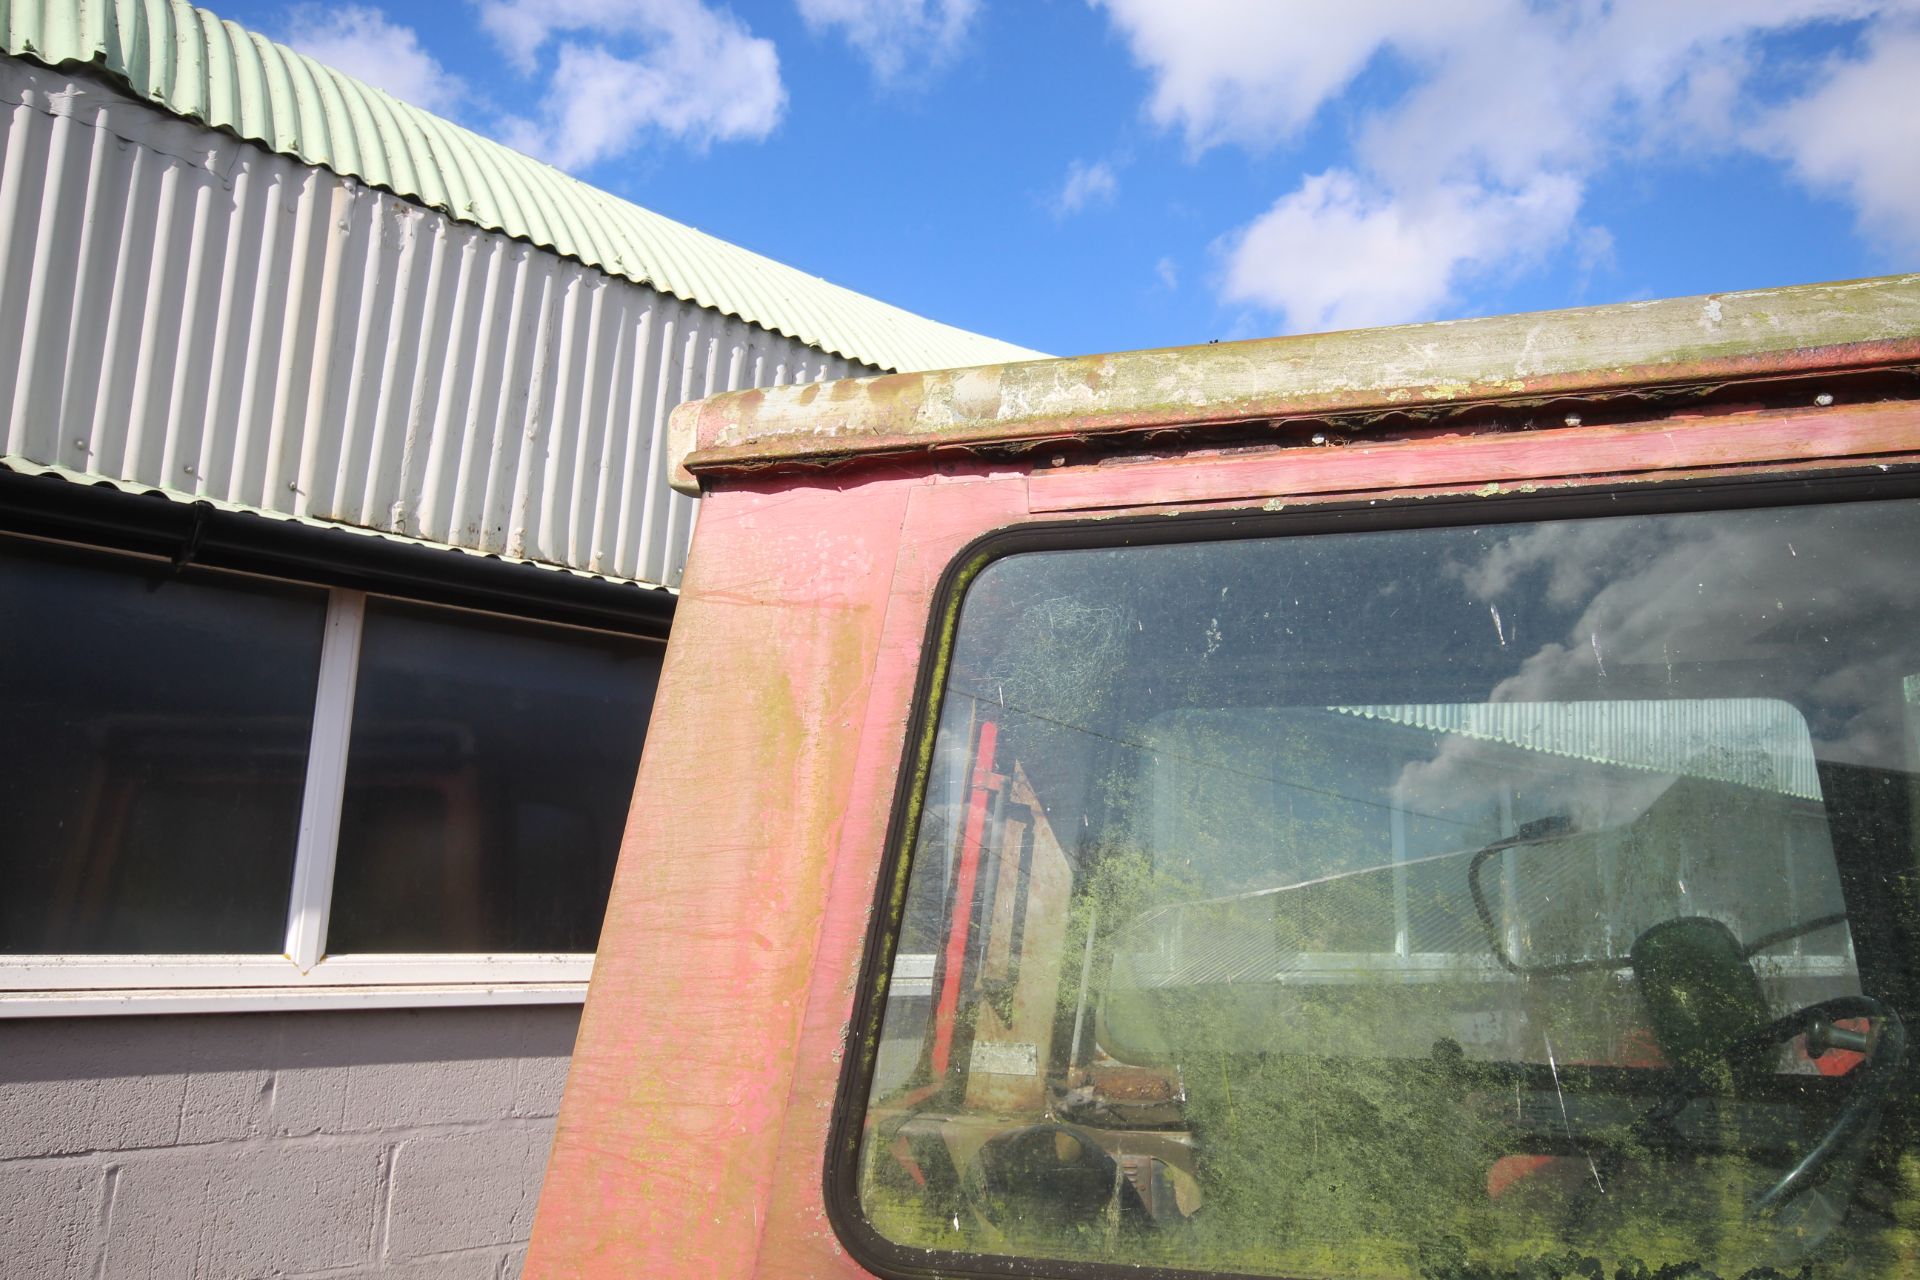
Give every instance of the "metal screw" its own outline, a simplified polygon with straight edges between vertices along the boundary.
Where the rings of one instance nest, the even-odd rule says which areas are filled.
[[[194,474],[194,467],[190,464],[183,465],[183,470],[186,474],[190,475]]]
[[[289,481],[287,485],[288,492],[298,493],[297,483],[296,481]]]
[[[1564,416],[1564,424],[1569,427],[1577,427],[1581,425],[1582,419],[1579,414],[1570,413]]]
[[[1327,437],[1321,433],[1315,433],[1311,438],[1311,443],[1317,446],[1327,444]]]
[[[1830,407],[1834,402],[1834,398],[1832,394],[1823,392],[1816,395],[1814,401],[1817,406],[1824,407]]]
[[[74,441],[74,446],[79,449],[85,450],[87,447],[87,441],[83,438],[76,438]]]

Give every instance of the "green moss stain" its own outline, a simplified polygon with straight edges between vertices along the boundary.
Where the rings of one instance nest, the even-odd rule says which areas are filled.
[[[886,1237],[919,1248],[1341,1280],[1818,1280],[1912,1276],[1920,1162],[1906,1157],[1893,1181],[1895,1230],[1842,1227],[1806,1249],[1789,1223],[1752,1220],[1747,1207],[1782,1171],[1744,1155],[1751,1120],[1709,1095],[1689,1112],[1699,1152],[1675,1155],[1634,1127],[1651,1100],[1631,1098],[1614,1124],[1582,1123],[1582,1150],[1554,1147],[1551,1123],[1520,1139],[1512,1115],[1521,1106],[1554,1119],[1555,1098],[1530,1081],[1523,1094],[1502,1064],[1474,1061],[1442,1036],[1426,1052],[1408,1056],[1405,1029],[1433,1024],[1435,991],[1383,978],[1287,990],[1270,984],[1127,990],[1126,972],[1157,903],[1191,900],[1201,883],[1191,867],[1157,870],[1137,848],[1108,848],[1077,885],[1060,947],[1077,958],[1090,930],[1103,1047],[1176,1070],[1186,1097],[1178,1128],[1191,1136],[1200,1206],[1190,1217],[1151,1226],[1102,1213],[1063,1220],[1044,1205],[984,1200],[964,1169],[957,1187],[920,1189],[882,1159],[870,1164],[862,1204]],[[1534,983],[1527,994],[1545,1026],[1574,1022],[1629,998],[1616,976],[1599,972]],[[1268,924],[1294,945],[1341,942],[1324,917],[1276,911]],[[1580,1083],[1580,1065],[1562,1061],[1570,1105],[1615,1096]],[[1063,981],[1054,1028],[1058,1044],[1070,1035],[1078,984]],[[1219,931],[1247,926],[1221,915],[1188,926]],[[1738,1091],[1730,1077],[1708,1094],[1731,1099]]]
[[[939,718],[928,714],[914,743],[908,772],[906,809],[896,839],[893,874],[886,887],[884,902],[885,923],[880,954],[892,957],[904,911],[912,860],[909,856],[917,838],[931,772]],[[959,615],[969,586],[994,557],[981,553],[962,565],[944,599],[942,611],[934,635],[930,677],[927,683],[926,698],[928,707],[940,707],[950,670]],[[870,1073],[879,1045],[879,1026],[870,1025],[860,1041],[861,1071]],[[877,1002],[884,1001],[891,976],[890,966],[884,963],[876,968],[872,998]]]

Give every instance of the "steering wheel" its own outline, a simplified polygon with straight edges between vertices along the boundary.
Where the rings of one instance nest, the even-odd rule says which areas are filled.
[[[1853,1085],[1845,1102],[1822,1136],[1789,1171],[1748,1204],[1749,1217],[1768,1216],[1807,1191],[1875,1124],[1904,1062],[1907,1035],[1899,1015],[1881,1000],[1862,995],[1832,998],[1770,1020],[1752,955],[1786,937],[1837,922],[1830,916],[1742,945],[1725,923],[1706,916],[1666,919],[1639,934],[1628,957],[1654,1037],[1666,1059],[1677,1071],[1677,1082],[1634,1126],[1643,1138],[1673,1122],[1695,1096],[1708,1091],[1708,1073],[1718,1066],[1732,1068],[1735,1082],[1766,1074],[1767,1050],[1805,1034],[1810,1055],[1817,1058],[1834,1046],[1864,1052],[1866,1060],[1848,1075]],[[1880,1030],[1875,1038],[1838,1028],[1840,1019],[1870,1018]],[[1520,972],[1571,972],[1574,964]]]
[[[1868,1055],[1863,1063],[1847,1074],[1855,1080],[1848,1099],[1824,1135],[1797,1164],[1748,1206],[1751,1217],[1769,1214],[1813,1185],[1821,1173],[1860,1135],[1872,1129],[1897,1078],[1906,1051],[1906,1035],[1903,1022],[1890,1006],[1875,998],[1862,995],[1833,998],[1787,1014],[1755,1032],[1734,1046],[1734,1053],[1755,1052],[1805,1034],[1814,1057],[1849,1034],[1833,1028],[1840,1019],[1869,1018],[1879,1027],[1879,1036],[1870,1042],[1856,1042]]]
[[[1727,1044],[1724,1057],[1731,1062],[1752,1062],[1768,1049],[1806,1034],[1811,1056],[1818,1057],[1829,1048],[1842,1047],[1866,1052],[1866,1060],[1847,1075],[1854,1083],[1845,1104],[1818,1142],[1785,1174],[1747,1205],[1750,1218],[1769,1215],[1813,1186],[1823,1172],[1861,1135],[1873,1127],[1895,1082],[1906,1053],[1906,1035],[1903,1022],[1890,1006],[1875,998],[1862,995],[1832,998],[1791,1012]],[[1680,1086],[1644,1116],[1640,1126],[1647,1129],[1672,1120],[1704,1088],[1700,1073],[1689,1070]],[[1880,1028],[1877,1038],[1872,1039],[1834,1027],[1839,1020],[1869,1018]]]

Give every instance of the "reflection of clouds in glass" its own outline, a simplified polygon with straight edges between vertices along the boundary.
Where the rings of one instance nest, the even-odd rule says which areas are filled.
[[[1477,598],[1497,598],[1509,593],[1521,580],[1538,571],[1546,572],[1546,600],[1563,608],[1591,595],[1600,583],[1603,571],[1613,562],[1632,558],[1635,543],[1654,545],[1663,539],[1656,529],[1639,521],[1615,521],[1530,525],[1524,533],[1498,541],[1477,564],[1452,564],[1451,570]]]
[[[1908,637],[1914,632],[1916,521],[1912,504],[1874,503],[1639,520],[1591,521],[1527,527],[1499,540],[1478,563],[1456,567],[1463,584],[1493,600],[1537,592],[1556,604],[1586,604],[1563,638],[1542,646],[1492,692],[1491,701],[1570,701],[1605,696],[1609,679],[1629,675],[1634,696],[1656,696],[1660,685],[1674,686],[1676,668],[1697,688],[1704,667],[1717,692],[1780,693],[1802,706],[1823,757],[1898,769],[1904,764],[1897,690],[1915,662]]]
[[[1572,830],[1587,831],[1623,825],[1642,815],[1676,781],[1673,774],[1608,769],[1587,760],[1496,746],[1474,738],[1452,735],[1439,740],[1431,757],[1406,763],[1392,789],[1396,801],[1408,811],[1436,815],[1488,814],[1476,847],[1513,833],[1515,829],[1537,819],[1564,818]],[[1513,810],[1504,824],[1494,818],[1504,805]]]
[[[1812,694],[1828,707],[1856,709],[1830,741],[1823,744],[1822,756],[1875,767],[1898,770],[1908,767],[1905,746],[1906,733],[1900,706],[1886,695],[1889,688],[1895,688],[1912,664],[1912,655],[1903,651],[1881,652],[1837,669],[1815,683]]]

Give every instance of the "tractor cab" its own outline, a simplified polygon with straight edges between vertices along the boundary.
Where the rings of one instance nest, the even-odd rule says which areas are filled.
[[[1348,1280],[1893,1280],[1920,1266],[1920,634],[1920,277],[746,392],[679,410],[681,482],[704,502],[529,1259],[532,1275],[1302,1277]]]

